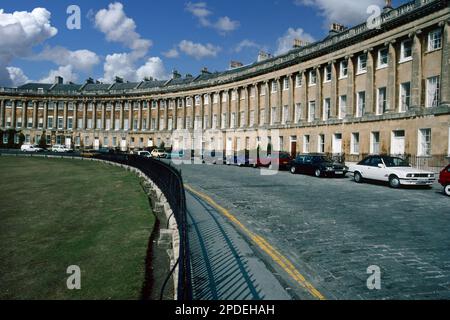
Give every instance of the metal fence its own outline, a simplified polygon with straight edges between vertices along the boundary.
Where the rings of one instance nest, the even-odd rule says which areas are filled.
[[[180,248],[178,264],[179,268],[178,281],[178,300],[187,301],[192,300],[191,274],[190,265],[190,255],[187,228],[186,199],[182,176],[180,172],[169,164],[161,161],[134,155],[120,154],[107,154],[95,156],[95,158],[122,164],[137,168],[155,183],[164,194],[171,207],[175,218],[177,222],[180,236]]]

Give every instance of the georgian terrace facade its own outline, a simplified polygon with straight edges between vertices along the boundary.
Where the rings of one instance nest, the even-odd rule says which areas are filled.
[[[27,84],[16,89],[0,88],[0,129],[4,132],[11,128],[23,133],[28,143],[37,143],[44,133],[48,144],[68,144],[75,147],[118,147],[125,150],[158,146],[162,143],[177,149],[227,150],[227,152],[255,149],[265,141],[271,141],[273,148],[293,152],[314,152],[351,155],[354,159],[372,153],[406,154],[425,157],[450,155],[450,5],[448,0],[418,0],[395,9],[386,8],[380,20],[380,28],[371,29],[365,24],[332,33],[322,41],[295,49],[284,55],[243,67],[219,73],[210,73],[205,70],[197,77],[182,77],[175,71],[172,79],[165,81],[152,80],[135,83],[98,84],[88,80],[84,85],[65,84],[59,79],[53,84]]]

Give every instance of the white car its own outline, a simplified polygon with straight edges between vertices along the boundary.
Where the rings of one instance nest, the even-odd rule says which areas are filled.
[[[69,148],[68,148],[64,145],[53,145],[51,149],[52,152],[63,153],[72,152],[73,150]]]
[[[43,150],[43,149],[35,145],[31,145],[27,144],[28,145],[22,145],[21,147],[21,151],[26,152],[42,152]]]
[[[151,156],[154,158],[167,158],[168,156],[168,154],[164,151],[166,150],[160,149],[155,149],[151,152]]]
[[[405,160],[395,157],[374,155],[366,158],[357,164],[349,166],[349,172],[353,173],[355,182],[362,183],[364,179],[383,181],[388,182],[391,188],[398,188],[402,185],[431,186],[435,183],[436,177],[435,173],[412,168]]]
[[[151,152],[145,151],[138,151],[135,153],[139,156],[143,157],[150,158],[152,157],[150,153]]]

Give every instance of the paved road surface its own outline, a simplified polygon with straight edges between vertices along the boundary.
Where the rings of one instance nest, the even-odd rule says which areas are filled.
[[[357,185],[349,179],[322,179],[283,172],[275,176],[261,176],[259,170],[226,166],[182,165],[182,170],[185,183],[200,191],[209,195],[219,204],[227,209],[251,231],[264,237],[271,245],[288,258],[305,278],[328,299],[416,299],[441,298],[450,299],[450,199],[441,193],[441,188],[437,185],[432,189],[407,189],[393,190],[384,185],[369,183]],[[274,273],[289,290],[290,295],[295,299],[311,298],[301,286],[269,257],[262,254],[266,263],[271,264]],[[381,268],[381,290],[367,290],[367,268],[375,264]],[[223,220],[217,220],[218,224],[227,225]]]

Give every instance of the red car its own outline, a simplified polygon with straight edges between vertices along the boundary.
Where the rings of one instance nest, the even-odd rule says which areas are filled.
[[[256,166],[259,167],[267,167],[270,169],[276,169],[276,168],[280,170],[285,169],[287,169],[292,159],[291,155],[289,153],[285,152],[273,152],[271,155],[263,156],[258,157]]]
[[[448,165],[445,169],[441,171],[440,175],[439,182],[443,187],[444,185],[444,190],[447,196],[450,196],[450,165]]]

